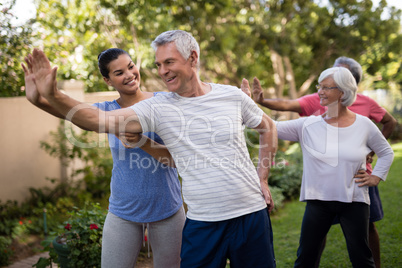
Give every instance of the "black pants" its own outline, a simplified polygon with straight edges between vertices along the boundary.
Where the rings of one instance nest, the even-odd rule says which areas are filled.
[[[369,205],[359,202],[345,203],[334,201],[324,201],[312,200],[307,202],[301,229],[301,233],[298,251],[294,267],[303,267],[307,268],[314,267],[318,256],[321,243],[328,232],[332,224],[335,217],[339,217],[341,227],[345,237],[350,260],[351,260],[353,267],[360,268],[371,267],[375,267],[371,251],[368,245]]]

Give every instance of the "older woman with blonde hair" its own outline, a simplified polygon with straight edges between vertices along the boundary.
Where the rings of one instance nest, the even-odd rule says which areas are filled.
[[[357,83],[348,69],[341,67],[333,67],[323,71],[319,78],[317,88],[320,99],[320,104],[327,107],[327,112],[319,116],[304,117],[295,120],[276,122],[278,133],[280,139],[300,142],[303,153],[303,173],[300,200],[306,202],[306,207],[302,224],[298,251],[294,267],[314,267],[319,254],[320,247],[333,222],[334,218],[338,216],[346,240],[348,252],[353,267],[375,267],[371,251],[368,245],[369,207],[370,201],[367,187],[377,185],[381,180],[385,180],[393,159],[393,152],[389,144],[375,124],[365,117],[351,111],[347,108],[356,100]],[[366,155],[373,150],[378,155],[377,163],[371,175],[366,173]],[[254,91],[260,87],[259,81],[255,78],[253,83]]]

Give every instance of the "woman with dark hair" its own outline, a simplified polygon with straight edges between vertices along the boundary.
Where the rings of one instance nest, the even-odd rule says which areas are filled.
[[[109,144],[113,158],[113,168],[110,188],[109,209],[103,230],[102,247],[102,268],[121,267],[133,268],[135,264],[142,245],[144,234],[146,227],[153,254],[154,267],[180,267],[180,250],[185,216],[178,177],[176,170],[168,152],[159,136],[154,133],[144,133],[140,143],[144,145],[139,148],[130,148],[130,144],[125,141],[120,142],[119,138],[112,134],[108,134]],[[127,52],[117,48],[111,48],[100,53],[98,57],[98,67],[106,83],[114,88],[120,94],[119,99],[93,104],[105,112],[131,106],[138,102],[153,97],[164,92],[154,93],[140,91],[140,74],[138,69]],[[31,66],[31,56],[27,56],[26,60],[28,67],[23,66],[25,76],[27,99],[36,106],[60,118],[65,118],[53,108],[46,99],[40,96],[33,81]],[[139,140],[139,137],[132,137],[131,140]]]

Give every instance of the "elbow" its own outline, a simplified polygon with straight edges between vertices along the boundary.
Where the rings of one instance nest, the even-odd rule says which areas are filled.
[[[388,133],[388,136],[392,133],[398,124],[398,122],[395,118],[390,115],[391,116],[388,116],[386,121],[381,123],[383,123],[383,132]],[[387,136],[386,138],[388,138]]]
[[[272,119],[264,113],[262,123],[255,129],[259,132],[260,136],[260,143],[270,144],[269,145],[272,150],[276,151],[278,146],[278,135],[276,125]]]
[[[390,164],[391,165],[394,159],[394,152],[391,147],[388,147],[387,149],[380,152],[378,154],[376,153],[378,157],[378,160],[383,159],[384,161],[388,161]]]
[[[392,118],[391,122],[392,126],[392,132],[394,130],[398,123],[396,119],[393,117]]]
[[[388,121],[384,126],[388,128],[386,129],[389,129],[390,132],[394,131],[394,130],[398,123],[396,119],[393,117],[391,115]]]

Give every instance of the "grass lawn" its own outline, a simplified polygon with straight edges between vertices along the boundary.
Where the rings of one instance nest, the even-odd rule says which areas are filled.
[[[384,211],[384,218],[376,224],[380,236],[381,250],[381,257],[382,267],[402,267],[402,216],[400,208],[402,193],[402,143],[397,143],[392,146],[395,153],[395,158],[386,181],[380,183],[379,188]],[[287,268],[292,267],[296,258],[296,254],[300,232],[301,223],[304,211],[305,203],[297,201],[286,203],[286,206],[277,213],[271,217],[273,227],[275,252],[278,268]],[[339,224],[332,226],[327,238],[327,243],[321,259],[320,267],[327,268],[338,267],[336,268],[352,267],[349,259],[343,234]]]

